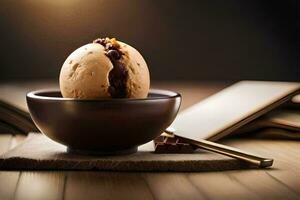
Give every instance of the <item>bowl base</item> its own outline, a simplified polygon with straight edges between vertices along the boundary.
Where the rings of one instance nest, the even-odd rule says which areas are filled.
[[[74,154],[89,155],[123,155],[136,153],[138,148],[137,147],[133,147],[124,149],[110,150],[88,150],[76,149],[68,147],[67,148],[67,152],[70,153]]]

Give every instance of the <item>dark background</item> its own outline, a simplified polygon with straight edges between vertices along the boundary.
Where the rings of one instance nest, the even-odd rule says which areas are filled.
[[[86,43],[90,42],[97,37],[112,36],[128,43],[140,50],[148,63],[151,73],[152,80],[229,80],[252,79],[300,81],[300,56],[299,52],[300,44],[300,4],[298,0],[273,1],[251,0],[247,1],[231,0],[205,0],[185,1],[171,0],[165,1],[141,0],[3,0],[0,3],[0,37],[1,41],[0,56],[0,81],[20,79],[29,79],[58,78],[60,68],[65,59],[73,50]]]

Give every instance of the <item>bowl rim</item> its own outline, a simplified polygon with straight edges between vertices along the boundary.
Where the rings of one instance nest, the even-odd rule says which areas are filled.
[[[161,95],[165,95],[160,97],[144,98],[135,98],[137,99],[131,98],[133,99],[127,98],[121,98],[101,99],[83,99],[71,98],[57,97],[43,96],[39,94],[43,93],[60,92],[60,90],[58,89],[45,89],[35,90],[27,93],[26,96],[27,98],[41,100],[60,101],[67,101],[86,102],[108,102],[106,101],[113,102],[117,102],[124,101],[122,102],[133,101],[147,101],[163,99],[171,99],[180,97],[181,99],[181,95],[180,93],[169,90],[158,89],[154,89],[150,88],[149,93],[151,93]]]

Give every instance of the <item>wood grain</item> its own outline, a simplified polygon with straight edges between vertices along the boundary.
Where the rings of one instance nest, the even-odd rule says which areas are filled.
[[[198,188],[189,181],[184,173],[144,173],[143,176],[151,189],[153,196],[157,199],[171,200],[172,199],[197,199],[201,200],[202,199],[206,199],[206,198],[202,192],[198,190]]]
[[[53,172],[22,172],[18,185],[18,187],[16,191],[15,198],[18,200],[28,199],[29,200],[61,200],[63,199],[63,195],[65,175],[63,173]]]
[[[204,173],[193,173],[187,174],[188,179],[201,191],[209,198],[207,199],[228,199],[235,200],[241,199],[242,196],[243,198],[244,199],[256,199],[259,197],[255,193],[251,193],[248,189],[235,180],[229,176],[228,176],[226,172],[208,172]]]
[[[259,195],[260,198],[265,199],[297,199],[298,195],[287,187],[281,183],[269,176],[266,172],[267,171],[258,171],[260,170],[255,171],[249,170],[250,171],[237,172],[233,172],[229,174],[229,175],[239,183],[245,187],[250,191],[255,194]]]
[[[296,173],[290,171],[276,170],[273,170],[265,172],[270,175],[272,178],[286,187],[294,193],[296,193],[298,196],[299,198],[300,194],[300,188],[299,190],[300,184],[300,176],[299,171]]]
[[[0,174],[0,199],[3,200],[9,200],[14,198],[15,192],[21,172],[11,171],[1,171]]]
[[[152,200],[153,198],[152,194],[143,178],[137,173],[127,173],[97,172],[69,172],[67,178],[66,186],[65,191],[65,200],[71,200],[90,199],[88,200],[104,199],[104,200],[108,199],[141,200],[139,199],[148,200]]]
[[[243,149],[268,156],[272,156],[275,160],[274,167],[268,170],[263,170],[255,171],[257,170],[246,171],[242,173],[239,170],[234,173],[230,173],[230,176],[233,177],[242,184],[245,179],[249,180],[245,186],[250,190],[253,186],[252,190],[259,190],[255,192],[264,198],[269,197],[280,199],[282,198],[289,199],[299,198],[300,190],[300,150],[299,141],[281,140],[230,140],[232,141],[227,141],[227,143]],[[267,187],[267,189],[261,189],[261,187]],[[251,186],[247,185],[251,183],[253,184]],[[261,186],[260,184],[264,184],[266,186]],[[276,189],[276,192],[271,190]]]
[[[13,199],[19,178],[20,174],[20,172],[8,171],[1,171],[0,174],[0,199],[3,200]],[[13,135],[9,134],[1,134],[0,137],[0,155],[11,148],[12,141],[14,137]]]

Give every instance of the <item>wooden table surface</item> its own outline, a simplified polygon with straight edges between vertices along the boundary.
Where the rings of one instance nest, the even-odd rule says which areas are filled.
[[[0,171],[0,200],[5,199],[28,199],[32,200],[57,199],[68,199],[66,200],[86,199],[90,200],[95,199],[170,199],[270,199],[300,199],[300,146],[298,141],[265,140],[247,139],[232,139],[225,142],[229,144],[251,152],[275,159],[274,166],[270,169],[260,169],[189,173],[137,173],[115,172],[91,171]],[[176,90],[182,93],[183,97],[183,109],[214,93],[228,85],[219,83],[188,83],[182,84],[170,83],[168,84],[162,83],[153,84],[158,87]],[[7,132],[0,135],[0,154],[12,148],[23,140],[25,136],[13,136]],[[24,83],[21,87],[29,87]]]

